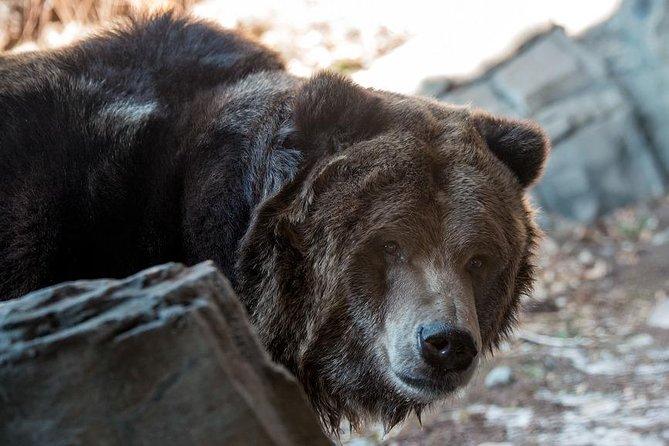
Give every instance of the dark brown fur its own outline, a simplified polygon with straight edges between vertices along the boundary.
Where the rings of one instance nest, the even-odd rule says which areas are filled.
[[[124,275],[149,265],[170,260],[191,263],[210,258],[230,277],[269,353],[296,375],[327,427],[335,432],[343,417],[355,425],[366,419],[382,419],[388,427],[466,382],[466,378],[446,376],[433,396],[418,396],[397,385],[389,374],[393,362],[385,340],[404,317],[417,317],[412,302],[434,300],[439,315],[451,310],[454,320],[466,320],[465,305],[474,308],[477,346],[491,351],[511,330],[520,296],[530,288],[533,274],[532,255],[539,233],[524,192],[539,177],[549,146],[543,132],[531,123],[504,119],[420,98],[361,88],[336,74],[322,73],[308,80],[291,77],[274,54],[233,34],[205,24],[167,15],[147,21],[136,21],[64,50],[0,59],[0,297],[14,297],[36,288],[69,279]],[[487,261],[485,269],[472,275],[461,267],[474,253]],[[401,256],[383,252],[388,239],[399,243]],[[433,291],[424,291],[415,279],[423,277]]]
[[[275,359],[287,365],[303,383],[328,426],[336,428],[342,416],[356,424],[364,417],[381,417],[389,427],[402,420],[411,409],[419,411],[424,405],[388,388],[378,371],[385,366],[377,363],[370,341],[377,337],[385,311],[382,239],[403,239],[418,255],[443,238],[440,228],[444,223],[451,233],[451,256],[461,256],[471,249],[489,250],[502,239],[507,243],[499,253],[500,274],[477,294],[477,310],[485,348],[492,350],[511,330],[520,295],[530,290],[533,273],[532,254],[539,232],[533,221],[533,211],[522,194],[539,175],[549,147],[544,135],[535,125],[489,117],[486,113],[445,106],[431,101],[360,89],[337,76],[324,74],[306,83],[296,109],[297,140],[318,154],[315,161],[274,197],[261,204],[242,242],[238,270],[241,290],[263,341],[270,347]]]

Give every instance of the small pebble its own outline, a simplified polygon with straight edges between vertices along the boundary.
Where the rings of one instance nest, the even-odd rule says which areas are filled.
[[[648,325],[658,328],[669,329],[669,299],[665,299],[658,303],[652,311],[648,321]]]
[[[489,372],[485,379],[485,386],[489,388],[505,386],[511,384],[513,381],[513,374],[511,368],[507,366],[500,366],[496,367]]]

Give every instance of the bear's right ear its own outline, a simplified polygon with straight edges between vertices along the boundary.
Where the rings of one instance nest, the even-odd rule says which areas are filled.
[[[472,122],[494,155],[506,165],[514,174],[523,188],[527,188],[540,177],[550,150],[550,142],[545,132],[535,123],[531,121],[510,119],[494,116],[482,111],[476,111],[471,115]]]
[[[290,136],[294,144],[303,150],[314,151],[319,154],[335,153],[346,146],[372,137],[382,131],[386,123],[381,96],[370,90],[362,88],[343,76],[328,72],[321,72],[310,79],[298,90],[294,108],[294,134]]]

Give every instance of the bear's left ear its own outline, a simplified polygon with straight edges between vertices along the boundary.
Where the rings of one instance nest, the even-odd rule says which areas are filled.
[[[294,107],[294,134],[290,136],[295,145],[305,150],[315,150],[318,154],[333,153],[350,144],[370,138],[381,132],[386,124],[383,102],[381,96],[373,91],[362,88],[343,76],[329,72],[321,72],[310,79],[298,90]]]
[[[491,116],[486,112],[477,111],[472,113],[471,118],[473,124],[485,141],[489,148],[515,175],[523,188],[530,186],[540,177],[546,160],[550,151],[550,142],[544,131],[535,122],[524,120],[516,120]]]

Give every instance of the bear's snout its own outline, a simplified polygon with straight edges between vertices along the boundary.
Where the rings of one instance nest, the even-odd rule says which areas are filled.
[[[460,372],[468,369],[474,360],[478,353],[473,337],[467,330],[457,328],[441,322],[437,322],[419,326],[417,335],[420,354],[426,363],[437,370]]]

